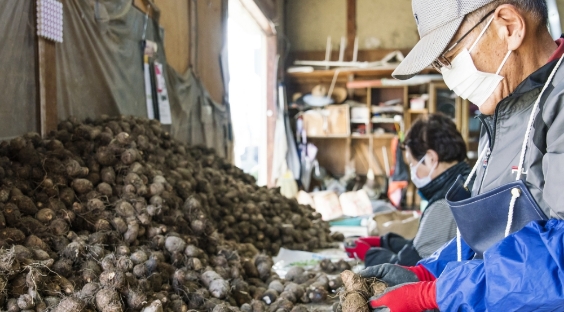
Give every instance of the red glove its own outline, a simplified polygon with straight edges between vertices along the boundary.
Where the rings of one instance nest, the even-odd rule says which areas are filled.
[[[414,273],[420,281],[435,281],[436,277],[432,274],[422,265],[418,265],[414,266],[406,266],[402,267]]]
[[[388,307],[389,312],[418,312],[428,310],[438,309],[438,305],[436,301],[436,288],[435,281],[431,282],[422,282],[402,284],[388,289],[381,295],[371,298],[369,302],[370,306],[377,311],[383,310]]]
[[[381,247],[381,240],[380,236],[372,236],[370,237],[361,237],[357,239],[357,241],[360,240],[364,242],[365,242],[372,247]]]
[[[345,245],[345,250],[350,258],[357,259],[357,258],[363,261],[365,260],[365,258],[367,251],[372,247],[367,243],[358,239],[352,244],[350,245]]]

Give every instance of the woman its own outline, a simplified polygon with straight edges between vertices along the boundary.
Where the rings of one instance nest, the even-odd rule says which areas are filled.
[[[407,161],[410,166],[411,178],[422,199],[427,200],[428,204],[421,217],[418,232],[413,240],[408,240],[394,233],[390,233],[380,237],[367,237],[357,239],[352,247],[347,247],[348,254],[363,259],[367,267],[384,263],[391,263],[409,266],[413,266],[420,260],[429,256],[436,250],[456,236],[456,224],[448,204],[444,198],[447,192],[459,175],[467,177],[471,170],[466,161],[466,144],[450,118],[441,114],[431,114],[417,120],[406,135],[404,146]]]

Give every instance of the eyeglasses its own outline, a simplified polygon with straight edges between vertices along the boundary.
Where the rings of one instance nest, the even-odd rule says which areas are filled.
[[[494,10],[493,10],[488,13],[475,25],[458,40],[449,48],[442,53],[436,60],[431,63],[432,67],[439,72],[441,72],[441,68],[444,67],[451,69],[452,65],[450,61],[446,58],[445,54],[449,53],[451,51],[463,40],[475,29],[483,22],[492,14],[496,11]]]

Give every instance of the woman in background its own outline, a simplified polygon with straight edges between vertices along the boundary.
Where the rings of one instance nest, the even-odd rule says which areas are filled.
[[[406,135],[404,146],[406,153],[406,159],[410,167],[412,181],[417,188],[422,199],[428,201],[428,205],[424,210],[421,217],[418,232],[413,240],[406,239],[397,234],[391,233],[378,237],[362,237],[357,239],[352,246],[345,247],[350,256],[357,257],[365,261],[366,267],[385,263],[390,263],[413,267],[420,260],[429,256],[436,250],[456,236],[456,224],[450,208],[445,199],[445,195],[460,174],[466,179],[471,170],[466,160],[467,151],[465,142],[451,119],[443,114],[431,114],[418,119],[412,126]]]

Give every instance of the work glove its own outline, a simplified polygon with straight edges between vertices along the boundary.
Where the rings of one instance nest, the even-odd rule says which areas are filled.
[[[372,247],[381,247],[381,240],[380,236],[372,236],[368,237],[360,237],[356,240],[358,241],[362,241],[366,243]]]
[[[359,239],[358,239],[354,241],[354,242],[346,244],[344,248],[349,258],[355,259],[359,259],[363,261],[365,260],[365,257],[367,252],[371,247],[369,244]]]
[[[371,237],[360,237],[349,243],[345,243],[345,250],[350,258],[356,259],[360,259],[364,262],[367,251],[372,247],[380,247],[380,237],[376,236]]]
[[[366,268],[358,273],[359,275],[365,278],[376,278],[385,282],[390,287],[406,283],[410,283],[426,281],[433,281],[436,279],[426,268],[421,265],[410,267],[401,266],[393,264],[382,264]]]
[[[429,310],[438,309],[438,305],[436,299],[436,281],[430,282],[421,282],[401,284],[391,288],[389,288],[383,293],[369,299],[369,304],[374,312],[419,312]]]

